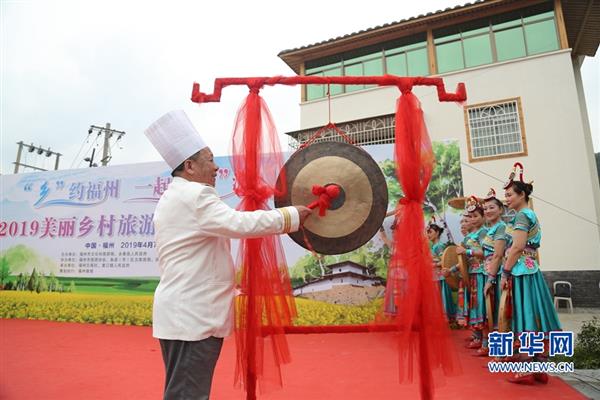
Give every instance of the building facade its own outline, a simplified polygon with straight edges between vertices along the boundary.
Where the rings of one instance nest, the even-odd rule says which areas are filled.
[[[556,280],[567,280],[573,282],[573,299],[577,306],[600,306],[600,191],[580,71],[584,56],[595,56],[600,37],[596,22],[600,19],[600,4],[591,1],[485,0],[373,28],[296,49],[282,51],[279,55],[297,74],[325,76],[370,75],[434,76],[443,78],[448,91],[453,91],[457,83],[465,82],[468,99],[464,105],[438,102],[434,87],[418,87],[413,90],[421,102],[430,136],[433,141],[456,140],[460,145],[464,194],[484,196],[492,186],[499,194],[515,161],[525,165],[525,181],[534,180],[533,206],[541,221],[543,234],[540,262],[549,284]],[[330,109],[332,120],[361,145],[393,142],[395,102],[400,93],[397,88],[348,85],[308,85],[302,89],[301,114],[301,130],[290,133],[290,146],[295,147],[328,122]],[[333,140],[332,134],[318,140]]]
[[[298,296],[329,290],[336,286],[351,285],[357,287],[361,287],[384,286],[384,280],[369,272],[368,268],[351,261],[346,261],[326,266],[327,270],[324,276],[294,288],[293,295]]]

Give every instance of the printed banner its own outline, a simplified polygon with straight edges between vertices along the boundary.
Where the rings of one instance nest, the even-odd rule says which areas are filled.
[[[170,170],[164,161],[140,164],[0,176],[1,191],[0,208],[0,287],[5,289],[0,294],[0,317],[52,319],[107,323],[125,323],[147,325],[151,323],[151,297],[158,283],[159,272],[152,219],[155,206],[171,180]],[[298,306],[297,325],[325,325],[369,322],[380,308],[387,276],[387,266],[391,252],[387,244],[392,234],[393,216],[384,221],[382,230],[366,244],[350,253],[318,258],[285,235],[282,240]],[[427,220],[431,215],[444,216],[450,228],[444,234],[443,240],[460,241],[459,211],[446,208],[447,199],[462,195],[459,147],[456,142],[433,142],[437,164],[427,193],[425,212]],[[388,210],[393,210],[402,193],[395,175],[392,144],[364,147],[379,165],[386,179],[389,197]],[[233,192],[234,178],[228,157],[216,157],[215,161],[219,167],[216,188],[222,199],[232,208],[240,201]],[[237,240],[232,242],[232,255],[237,254]],[[29,301],[30,307],[15,307]]]

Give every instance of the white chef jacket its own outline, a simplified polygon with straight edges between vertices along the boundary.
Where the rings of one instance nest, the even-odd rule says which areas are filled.
[[[268,211],[240,212],[231,208],[221,201],[217,192],[212,186],[192,182],[180,177],[175,177],[161,197],[154,213],[155,234],[161,277],[154,296],[153,313],[153,337],[161,339],[192,341],[201,340],[211,336],[225,337],[232,333],[233,325],[234,267],[230,249],[230,238],[247,238],[299,230],[299,214],[296,208],[289,207]]]

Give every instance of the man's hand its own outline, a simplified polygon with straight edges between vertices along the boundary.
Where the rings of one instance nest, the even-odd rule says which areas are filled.
[[[465,254],[466,250],[465,248],[459,245],[459,246],[456,247],[456,253],[457,255],[464,254]]]
[[[489,293],[491,289],[492,291],[493,286],[491,282],[487,281],[484,287],[484,294],[487,295],[488,295],[488,291]]]
[[[300,225],[302,226],[304,223],[307,217],[309,217],[312,213],[313,210],[308,208],[309,207],[301,206],[294,206],[298,211],[300,219]]]

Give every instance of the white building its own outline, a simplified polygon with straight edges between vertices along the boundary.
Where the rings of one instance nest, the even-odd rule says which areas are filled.
[[[324,276],[320,278],[304,284],[295,288],[293,292],[294,296],[304,295],[305,294],[324,291],[334,288],[334,286],[349,285],[362,287],[373,286],[379,286],[383,285],[383,279],[374,275],[369,272],[367,267],[361,265],[351,261],[346,261],[326,266],[328,270]]]
[[[533,206],[542,223],[543,239],[540,255],[542,268],[549,283],[559,279],[572,281],[574,302],[580,306],[600,306],[600,191],[580,71],[584,56],[594,56],[600,40],[600,3],[591,1],[485,0],[368,29],[295,49],[282,51],[279,55],[297,74],[327,76],[392,74],[406,76],[428,75],[443,77],[448,91],[454,91],[458,82],[465,82],[468,98],[464,107],[439,102],[434,88],[417,87],[414,91],[421,101],[431,140],[458,140],[461,147],[462,176],[465,194],[485,195],[491,185],[499,194],[514,162],[519,161],[525,166],[525,180],[534,180]],[[397,88],[331,85],[331,119],[362,145],[393,142],[395,102],[399,95]],[[328,121],[328,102],[324,86],[310,85],[303,88],[301,103],[301,130],[290,133],[292,146],[304,141]]]

